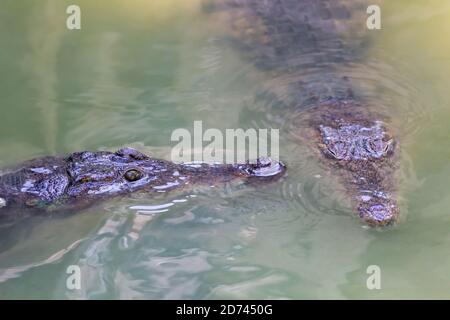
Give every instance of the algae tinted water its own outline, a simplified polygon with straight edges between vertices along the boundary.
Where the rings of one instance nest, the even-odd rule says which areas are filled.
[[[364,54],[368,62],[365,70],[353,70],[349,76],[378,89],[377,98],[391,107],[393,121],[401,134],[402,156],[401,193],[404,220],[395,229],[382,232],[365,229],[346,207],[332,174],[319,165],[303,146],[294,145],[280,136],[280,156],[290,169],[284,181],[260,188],[224,188],[213,192],[202,189],[172,197],[115,199],[74,215],[63,217],[35,217],[16,224],[0,226],[0,298],[307,298],[449,298],[450,202],[450,141],[450,97],[447,89],[450,75],[450,5],[442,0],[413,5],[410,1],[396,1],[382,8],[382,27]],[[221,129],[263,127],[267,117],[254,111],[269,101],[260,92],[266,78],[223,39],[220,25],[201,12],[197,1],[81,1],[82,30],[70,31],[65,27],[67,1],[2,1],[1,24],[0,86],[1,90],[0,164],[4,166],[39,156],[84,150],[115,149],[125,145],[134,146],[155,156],[169,158],[172,145],[171,134],[176,128],[192,128],[194,120],[202,120],[205,127]],[[372,264],[381,268],[381,290],[367,290],[367,269]],[[79,266],[82,276],[80,290],[67,290],[68,266]],[[271,114],[281,122],[290,115]]]

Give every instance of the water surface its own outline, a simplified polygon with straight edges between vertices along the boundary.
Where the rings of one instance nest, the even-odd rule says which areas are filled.
[[[450,4],[446,1],[415,2],[399,0],[383,7],[382,28],[365,54],[365,65],[348,69],[350,78],[369,88],[368,95],[390,110],[394,125],[400,134],[402,148],[401,193],[403,221],[394,229],[381,232],[364,228],[345,205],[338,184],[305,147],[281,136],[280,157],[291,169],[282,181],[258,189],[222,187],[214,191],[201,189],[168,197],[115,199],[71,216],[35,217],[14,225],[3,225],[0,230],[0,298],[101,299],[153,299],[272,298],[276,299],[325,298],[450,298],[450,193],[448,183],[450,179],[450,94],[448,88],[450,71]],[[200,11],[198,1],[79,1],[82,11],[82,30],[70,31],[65,28],[66,8],[71,1],[1,1],[0,106],[0,165],[7,165],[43,155],[60,154],[83,150],[113,150],[122,146],[133,146],[158,157],[170,157],[171,132],[177,128],[192,128],[194,120],[202,120],[205,126],[218,129],[263,127],[269,118],[257,111],[272,103],[259,94],[266,78],[224,40],[220,26]],[[382,290],[368,290],[366,269],[369,265],[379,265],[382,272]],[[66,289],[67,267],[78,265],[83,273],[81,290]],[[272,123],[284,124],[289,114],[270,114]]]

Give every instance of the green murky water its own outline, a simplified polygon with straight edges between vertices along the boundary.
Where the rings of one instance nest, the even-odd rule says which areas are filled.
[[[401,189],[403,220],[395,229],[383,232],[365,229],[340,202],[327,173],[299,146],[292,146],[281,137],[280,156],[292,169],[284,180],[258,190],[219,190],[213,193],[192,193],[157,199],[144,198],[116,199],[69,217],[36,217],[15,225],[2,227],[0,235],[0,298],[101,299],[238,298],[450,298],[450,96],[448,88],[450,76],[450,4],[446,1],[404,1],[391,2],[383,8],[381,30],[367,55],[368,68],[379,72],[354,72],[351,77],[380,86],[379,98],[392,112],[393,120],[401,133],[403,151]],[[82,30],[70,31],[65,28],[66,10],[71,1],[1,1],[0,24],[0,165],[7,165],[42,155],[133,146],[159,157],[168,157],[170,153],[170,135],[175,128],[192,128],[193,120],[203,120],[205,126],[216,128],[247,128],[261,122],[243,109],[254,101],[263,78],[218,36],[217,27],[198,10],[198,1],[78,1],[82,9]],[[81,290],[69,290],[66,285],[67,267],[77,265],[81,271]],[[381,270],[381,290],[368,290],[366,268],[377,264]],[[165,212],[150,217],[137,214],[133,206],[158,206],[173,203]]]

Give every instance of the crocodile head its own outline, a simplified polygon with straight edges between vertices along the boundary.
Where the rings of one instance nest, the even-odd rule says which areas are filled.
[[[343,177],[343,181],[346,187],[350,192],[360,217],[369,224],[380,226],[388,225],[397,220],[398,216],[398,210],[396,202],[393,196],[393,172],[395,165],[393,158],[395,151],[395,140],[388,134],[381,121],[367,122],[351,122],[347,120],[340,119],[329,125],[319,125],[321,143],[319,145],[323,154],[327,157],[334,167],[339,169]]]
[[[210,185],[222,181],[227,181],[237,178],[255,179],[262,181],[280,176],[285,170],[284,165],[280,162],[269,159],[259,159],[254,163],[248,163],[232,165],[219,165],[201,163],[185,164],[177,164],[167,161],[152,158],[134,149],[126,148],[113,153],[109,152],[88,152],[74,153],[67,158],[68,165],[67,170],[70,182],[66,193],[72,197],[78,197],[82,195],[93,196],[112,195],[131,192],[141,189],[162,192],[180,187],[187,184],[198,183],[206,183]]]
[[[27,207],[48,209],[52,207],[79,206],[89,203],[92,199],[115,195],[134,191],[151,186],[163,189],[165,185],[169,188],[175,184],[176,178],[174,166],[169,162],[153,159],[133,149],[126,148],[115,152],[75,152],[64,158],[54,157],[47,157],[32,160],[21,165],[19,170],[13,171],[0,177],[0,195],[11,202],[24,203]]]
[[[321,162],[342,184],[344,193],[354,212],[369,225],[376,226],[385,226],[397,221],[399,217],[399,211],[397,203],[396,184],[395,174],[399,166],[399,149],[397,139],[393,129],[389,125],[389,118],[372,106],[351,100],[328,99],[293,117],[292,125],[295,139],[299,139],[317,153]]]
[[[111,195],[134,191],[151,185],[155,187],[161,186],[162,189],[164,185],[170,187],[176,179],[176,175],[175,168],[165,161],[153,159],[138,151],[130,148],[125,148],[114,153],[110,152],[89,152],[89,151],[73,153],[66,158],[67,166],[67,172],[70,182],[67,190],[67,194],[72,197],[89,196],[102,196]],[[165,181],[161,181],[164,175]]]
[[[285,166],[280,162],[267,159],[259,159],[254,163],[230,164],[208,164],[204,163],[178,164],[169,161],[152,158],[134,149],[125,148],[115,152],[91,152],[87,151],[73,153],[64,158],[56,157],[48,157],[31,160],[23,164],[17,169],[6,174],[0,176],[0,207],[10,206],[14,204],[24,204],[28,207],[49,210],[65,208],[81,208],[91,203],[96,199],[134,192],[140,190],[147,192],[165,192],[188,185],[199,184],[213,185],[217,183],[230,181],[234,179],[251,182],[268,181],[281,176],[285,170]]]

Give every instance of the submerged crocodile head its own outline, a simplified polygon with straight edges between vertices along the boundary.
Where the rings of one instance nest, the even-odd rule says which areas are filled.
[[[342,123],[335,128],[321,125],[319,128],[322,140],[321,148],[323,153],[333,161],[338,166],[347,171],[349,175],[347,183],[354,186],[358,193],[355,195],[358,203],[357,209],[361,218],[370,224],[375,225],[386,225],[396,220],[398,211],[397,206],[393,200],[386,181],[392,178],[385,175],[389,173],[392,163],[389,161],[394,151],[394,140],[386,132],[381,123],[377,121],[371,126],[367,127],[357,123]]]
[[[109,152],[88,152],[74,153],[67,158],[68,165],[67,172],[70,182],[67,189],[68,196],[79,196],[84,194],[93,195],[111,195],[136,191],[141,189],[162,192],[176,188],[185,184],[204,182],[210,184],[217,182],[229,181],[235,178],[244,178],[249,179],[256,178],[260,181],[278,177],[284,172],[285,168],[282,163],[268,158],[257,159],[254,163],[248,163],[229,165],[199,163],[177,164],[164,160],[152,158],[134,149],[126,148],[113,153]]]
[[[147,192],[165,192],[191,184],[202,183],[213,185],[217,182],[224,182],[236,179],[250,181],[255,178],[259,181],[278,177],[286,170],[282,163],[268,159],[264,160],[260,159],[254,163],[247,163],[232,165],[187,164],[176,164],[165,160],[155,159],[133,149],[126,148],[115,152],[91,152],[87,151],[74,153],[65,158],[55,157],[49,157],[32,160],[25,163],[16,170],[0,176],[0,198],[4,200],[7,205],[12,203],[24,204],[28,207],[52,209],[65,208],[77,208],[90,203],[96,199],[134,192],[139,190]]]
[[[367,108],[355,103],[346,101],[333,101],[323,104],[310,111],[308,120],[312,134],[308,136],[316,143],[325,163],[338,177],[344,186],[346,193],[360,218],[370,225],[375,226],[382,226],[389,225],[398,220],[399,216],[399,211],[396,199],[395,172],[398,166],[398,149],[396,141],[379,115],[367,112]]]

